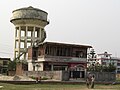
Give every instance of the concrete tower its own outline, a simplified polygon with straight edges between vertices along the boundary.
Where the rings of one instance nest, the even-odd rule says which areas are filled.
[[[40,44],[41,43],[45,40],[46,36],[46,31],[45,33],[44,27],[50,23],[47,21],[47,17],[48,13],[42,10],[28,6],[30,7],[22,8],[18,9],[13,11],[13,13],[12,11],[13,15],[10,21],[12,23],[15,25],[15,41],[14,54],[14,58],[19,57],[23,52],[24,54],[18,59],[21,60],[26,60],[27,54],[25,53],[29,45],[30,46],[34,45],[34,44],[37,40]]]

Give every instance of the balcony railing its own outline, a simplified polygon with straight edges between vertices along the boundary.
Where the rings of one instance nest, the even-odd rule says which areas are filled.
[[[39,61],[48,61],[61,62],[87,62],[87,58],[80,58],[74,57],[70,57],[56,56],[49,56],[47,55],[43,57],[39,57],[38,60]]]

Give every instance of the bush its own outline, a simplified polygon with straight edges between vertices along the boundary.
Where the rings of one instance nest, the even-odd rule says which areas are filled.
[[[87,68],[87,71],[91,71],[102,72],[115,72],[116,68],[114,65],[115,64],[111,64],[110,62],[109,66],[96,65],[92,65]]]
[[[47,80],[49,78],[45,77],[42,77],[41,80]]]
[[[16,61],[11,61],[8,66],[9,71],[15,71],[16,69]]]
[[[31,77],[30,78],[35,79],[37,78],[33,76],[29,76]]]
[[[40,78],[40,80],[47,80],[49,78],[45,77],[41,77],[43,78]],[[36,80],[36,77],[32,76],[29,77]],[[39,77],[38,76],[38,78],[39,78]]]

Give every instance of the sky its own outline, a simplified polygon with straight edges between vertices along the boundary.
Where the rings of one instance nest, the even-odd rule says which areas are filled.
[[[45,27],[45,29],[47,33],[47,37],[45,41],[53,41],[71,43],[76,43],[82,45],[89,45],[93,47],[96,53],[102,53],[106,51],[111,54],[115,57],[120,57],[120,39],[119,41],[120,35],[120,0],[2,0],[0,3],[1,12],[0,13],[0,40],[0,57],[13,58],[14,52],[14,41],[15,31],[14,26],[11,22],[10,24],[10,19],[12,16],[12,11],[23,7],[34,6],[32,7],[38,8],[47,12],[48,12],[48,19],[51,23]]]

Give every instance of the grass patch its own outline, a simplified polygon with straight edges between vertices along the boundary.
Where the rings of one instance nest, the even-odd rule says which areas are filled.
[[[0,88],[0,90],[90,90],[88,89],[87,88],[85,84],[79,84],[81,85],[77,84],[76,85],[66,84],[38,84],[24,85],[20,85],[10,84],[4,83],[0,83],[0,86],[3,86],[3,88]],[[109,85],[95,84],[95,89],[93,90],[120,90],[120,85]]]

